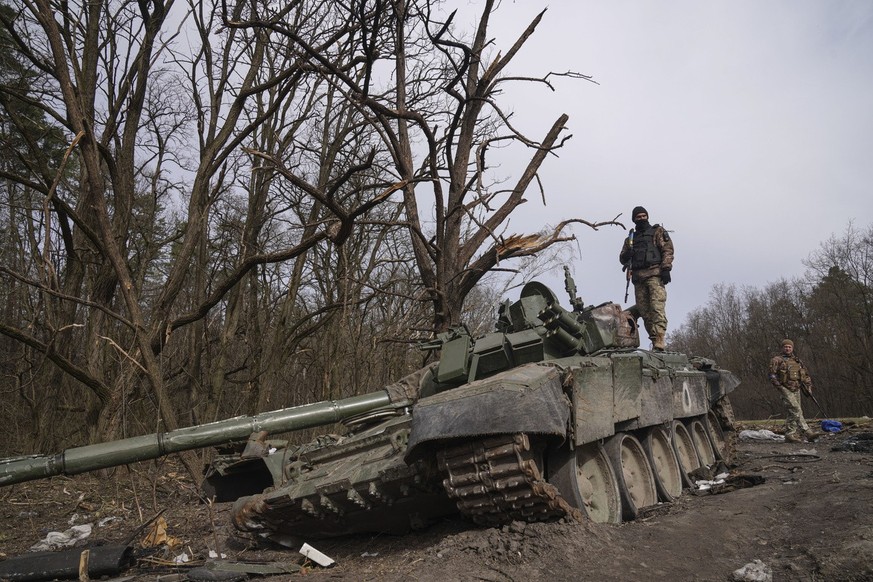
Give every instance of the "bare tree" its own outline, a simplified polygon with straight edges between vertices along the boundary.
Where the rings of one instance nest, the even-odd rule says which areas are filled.
[[[541,77],[518,77],[506,74],[507,67],[520,51],[543,17],[543,12],[532,21],[505,54],[495,52],[487,28],[496,3],[485,1],[471,40],[454,35],[454,12],[444,20],[438,19],[438,4],[427,0],[398,0],[369,2],[362,0],[352,3],[349,26],[359,30],[357,50],[341,62],[324,57],[319,50],[289,30],[283,21],[259,15],[240,25],[280,31],[318,62],[324,75],[343,89],[346,99],[358,106],[381,136],[383,146],[390,153],[397,182],[403,186],[404,226],[408,229],[424,293],[433,306],[433,328],[439,331],[459,322],[464,299],[481,278],[503,260],[535,254],[555,244],[573,239],[565,227],[580,220],[566,220],[553,230],[527,235],[510,235],[505,232],[508,217],[521,205],[545,158],[563,146],[567,115],[560,115],[540,140],[523,135],[512,123],[511,115],[500,107],[497,97],[508,82],[539,83],[552,90],[555,77],[588,78],[576,73],[548,73]],[[489,181],[490,152],[497,147],[519,146],[532,152],[528,162],[508,188]]]
[[[230,314],[228,331],[239,318],[240,285],[261,266],[291,261],[317,245],[347,240],[356,220],[391,194],[392,184],[365,185],[362,196],[342,199],[335,194],[372,166],[372,154],[326,174],[323,181],[287,166],[268,153],[244,149],[273,116],[293,102],[306,101],[313,59],[276,42],[268,32],[221,25],[211,4],[195,3],[184,9],[183,20],[201,41],[189,57],[169,51],[176,25],[168,26],[167,15],[175,3],[94,2],[53,4],[50,0],[25,1],[16,14],[3,14],[3,26],[23,60],[43,74],[46,97],[37,102],[47,116],[66,128],[72,137],[67,158],[75,161],[79,174],[64,193],[56,187],[65,176],[46,168],[36,180],[10,174],[43,195],[57,229],[47,223],[40,251],[45,268],[40,280],[16,272],[9,275],[63,305],[67,312],[47,328],[48,337],[42,339],[17,326],[2,326],[3,335],[42,353],[65,375],[89,387],[96,397],[90,416],[101,439],[120,432],[127,404],[134,398],[146,398],[160,412],[152,430],[175,428],[179,395],[169,393],[165,373],[169,357],[179,362],[181,383],[188,411],[200,395],[192,389],[201,382],[199,357],[210,334],[201,324],[209,313]],[[260,244],[272,183],[277,179],[297,191],[300,203],[312,200],[321,210],[295,234],[270,247]],[[296,32],[321,54],[328,54],[353,31],[330,25],[319,3],[300,3],[281,9],[296,24]],[[215,209],[231,209],[234,191],[241,185],[251,193],[240,219],[240,239],[217,239]],[[184,219],[156,230],[165,209],[184,201]],[[198,144],[191,155],[180,153],[186,140],[173,137],[196,126]],[[59,341],[57,336],[78,330],[83,320],[85,342]],[[248,3],[225,6],[228,23],[240,18]],[[85,349],[66,355],[52,346],[83,344]],[[65,246],[58,246],[49,234],[63,232]],[[187,98],[179,90],[183,71],[188,80]],[[264,169],[275,174],[266,182],[256,174]],[[55,257],[65,271],[58,275],[52,268]],[[187,346],[188,359],[177,358],[181,346]],[[237,252],[227,243],[240,240]],[[283,129],[294,133],[293,123]]]
[[[829,409],[845,410],[858,409],[869,411],[873,408],[873,313],[873,225],[859,231],[851,221],[840,238],[834,236],[821,244],[820,249],[810,255],[805,263],[811,273],[817,280],[810,290],[807,299],[810,314],[809,340],[813,368],[827,380],[822,383],[821,399]]]
[[[833,415],[856,416],[870,413],[873,408],[872,376],[873,354],[870,350],[870,336],[873,325],[872,249],[873,227],[861,232],[850,223],[842,237],[832,237],[805,261],[809,271],[803,277],[792,281],[782,280],[767,285],[762,289],[716,286],[707,305],[694,311],[674,335],[670,346],[683,351],[714,358],[722,366],[735,372],[743,382],[732,397],[738,416],[748,418],[778,416],[783,412],[779,397],[767,380],[768,359],[778,350],[780,340],[787,337],[794,340],[796,353],[807,363],[813,378],[818,402],[825,407],[821,411],[815,403],[809,403],[810,415]]]
[[[407,222],[420,275],[434,311],[434,330],[443,330],[459,322],[465,298],[481,278],[504,259],[535,254],[552,245],[573,238],[564,234],[565,222],[552,231],[530,235],[507,235],[504,230],[508,218],[525,200],[524,196],[547,156],[562,146],[567,115],[560,115],[540,141],[525,136],[512,125],[511,116],[500,107],[497,97],[507,82],[539,82],[552,89],[553,72],[539,78],[520,78],[503,74],[543,18],[542,12],[531,22],[505,54],[498,53],[489,58],[492,42],[488,35],[489,21],[496,3],[485,1],[472,41],[465,41],[453,35],[454,12],[443,23],[435,19],[431,3],[398,1],[390,3],[393,29],[395,85],[381,94],[375,94],[368,85],[352,87],[355,96],[368,107],[392,153],[398,176],[405,182],[404,201]],[[508,189],[488,183],[489,151],[497,146],[521,145],[533,152],[526,166]],[[429,224],[418,207],[420,199],[433,205],[433,222]],[[366,63],[372,68],[377,62],[374,57]],[[572,72],[563,76],[585,78]]]

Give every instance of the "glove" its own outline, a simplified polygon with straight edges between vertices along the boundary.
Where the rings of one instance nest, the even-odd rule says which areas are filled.
[[[771,382],[773,386],[778,387],[781,385],[779,381],[776,379],[771,379]]]
[[[662,271],[660,275],[660,278],[663,284],[665,285],[671,282],[671,275],[669,271]]]

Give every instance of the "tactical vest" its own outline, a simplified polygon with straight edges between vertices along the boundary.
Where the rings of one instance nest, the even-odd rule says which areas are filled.
[[[802,367],[802,363],[798,360],[794,358],[784,358],[784,356],[778,371],[778,379],[780,383],[784,385],[789,384],[800,383],[802,375],[801,373]]]
[[[660,225],[651,225],[645,231],[635,231],[633,242],[633,252],[631,260],[631,270],[641,270],[661,263],[662,257],[660,250],[656,244],[654,238],[655,230]]]

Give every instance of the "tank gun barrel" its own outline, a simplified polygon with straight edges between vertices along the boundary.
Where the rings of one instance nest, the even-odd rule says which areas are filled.
[[[58,475],[71,475],[160,457],[172,453],[218,445],[245,439],[256,432],[278,433],[322,426],[392,404],[388,392],[383,390],[359,396],[304,405],[248,416],[241,416],[221,421],[166,432],[140,436],[68,449],[55,455],[38,455],[5,459],[0,459],[0,486]]]

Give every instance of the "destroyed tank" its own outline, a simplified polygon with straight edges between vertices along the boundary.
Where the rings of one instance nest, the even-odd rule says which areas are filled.
[[[565,284],[572,308],[565,310],[549,287],[536,281],[524,285],[518,300],[500,305],[496,332],[473,338],[462,326],[443,334],[425,348],[440,350],[440,359],[379,391],[342,400],[307,405],[157,434],[70,449],[53,456],[34,456],[0,461],[0,486],[61,473],[72,474],[155,457],[188,449],[238,443],[248,438],[244,451],[217,456],[204,481],[205,492],[220,501],[235,500],[231,515],[236,528],[278,540],[327,537],[362,532],[404,533],[444,516],[458,513],[477,524],[493,526],[515,521],[548,521],[564,518],[614,523],[633,519],[648,507],[677,498],[692,482],[691,472],[728,460],[732,425],[728,395],[738,383],[734,375],[705,358],[641,349],[635,313],[611,302],[586,307],[575,295],[575,286],[565,267]],[[326,434],[303,446],[267,438],[278,433],[341,422],[347,427],[344,435]]]

